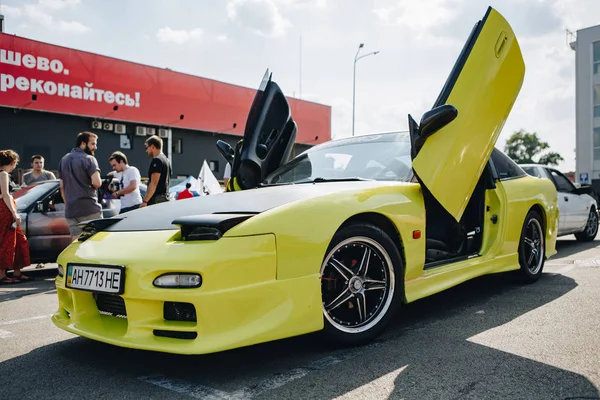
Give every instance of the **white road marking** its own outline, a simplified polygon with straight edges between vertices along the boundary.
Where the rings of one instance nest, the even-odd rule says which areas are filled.
[[[282,373],[276,373],[269,376],[259,382],[231,392],[215,389],[204,385],[196,384],[176,379],[171,379],[161,374],[155,374],[147,376],[138,377],[139,380],[182,394],[201,399],[216,400],[227,400],[250,399],[270,390],[276,389],[300,378],[302,378],[310,373],[358,356],[360,352],[356,351],[336,356],[329,356],[312,362],[305,366],[288,370]],[[360,351],[365,351],[364,347]]]
[[[382,376],[340,396],[335,398],[335,400],[351,399],[351,400],[363,398],[374,398],[385,399],[393,397],[393,393],[396,386],[396,379],[404,370],[408,368],[408,364]]]
[[[48,318],[52,316],[52,314],[47,314],[49,315],[44,315],[26,318],[22,319],[0,322],[0,326],[5,326],[32,321],[35,320],[44,319]]]
[[[206,386],[194,384],[179,380],[175,380],[164,377],[161,373],[148,376],[139,377],[137,378],[143,381],[155,385],[174,392],[200,399],[213,400],[219,400],[230,399],[229,393],[214,389]]]
[[[6,330],[0,329],[0,339],[4,339],[15,336],[15,334],[11,332]]]

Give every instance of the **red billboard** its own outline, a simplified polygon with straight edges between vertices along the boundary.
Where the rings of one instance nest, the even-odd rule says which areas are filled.
[[[44,43],[8,34],[0,34],[0,106],[85,116],[112,121],[125,121],[160,127],[177,127],[189,129],[243,135],[247,115],[256,90],[212,80],[90,53]],[[298,126],[297,142],[316,144],[329,140],[331,136],[331,107],[301,100],[289,98],[292,114]]]

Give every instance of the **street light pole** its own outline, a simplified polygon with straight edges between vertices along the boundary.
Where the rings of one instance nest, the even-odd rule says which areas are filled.
[[[355,93],[356,71],[356,62],[362,58],[372,55],[375,55],[379,53],[379,51],[372,52],[358,57],[360,50],[364,47],[364,43],[360,43],[354,60],[353,84],[353,94],[352,117],[352,136],[354,136],[355,118]]]

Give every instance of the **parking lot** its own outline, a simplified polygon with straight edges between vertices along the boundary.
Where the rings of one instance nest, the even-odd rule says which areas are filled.
[[[125,349],[99,343],[69,334],[54,327],[49,318],[57,306],[53,265],[29,271],[37,279],[33,282],[0,287],[0,369],[3,375],[0,396],[5,399],[36,398],[174,398],[225,399],[261,398],[283,399],[288,398],[324,399],[342,398],[469,399],[498,398],[525,399],[599,399],[600,393],[600,239],[590,243],[579,243],[569,237],[558,241],[558,255],[547,262],[543,276],[535,285],[521,286],[509,275],[487,276],[404,307],[382,336],[371,345],[349,349],[326,348],[316,334],[205,356],[182,356]]]

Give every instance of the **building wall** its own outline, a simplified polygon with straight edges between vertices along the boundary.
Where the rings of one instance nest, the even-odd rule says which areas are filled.
[[[111,171],[108,158],[113,151],[120,150],[128,157],[129,164],[135,166],[140,170],[142,177],[146,177],[150,159],[145,153],[144,142],[147,137],[132,135],[137,124],[126,124],[128,135],[131,139],[131,149],[120,149],[121,135],[91,128],[92,118],[0,107],[0,149],[12,148],[21,156],[20,169],[28,169],[30,157],[36,153],[45,156],[46,169],[57,170],[59,162],[63,155],[70,151],[75,144],[76,134],[82,131],[90,131],[98,134],[98,150],[95,154],[103,175]],[[203,160],[213,161],[214,168],[213,172],[217,179],[222,179],[226,162],[216,148],[216,142],[219,138],[234,146],[241,137],[234,135],[214,134],[183,129],[172,128],[173,143],[181,142],[182,153],[172,152],[173,176],[186,175],[198,176]],[[310,147],[309,145],[296,145],[296,154]],[[167,140],[163,139],[164,153],[167,154]]]
[[[587,174],[589,183],[593,185],[596,190],[600,190],[600,25],[577,31],[577,40],[573,45],[576,52],[576,180],[583,183],[583,179]]]

